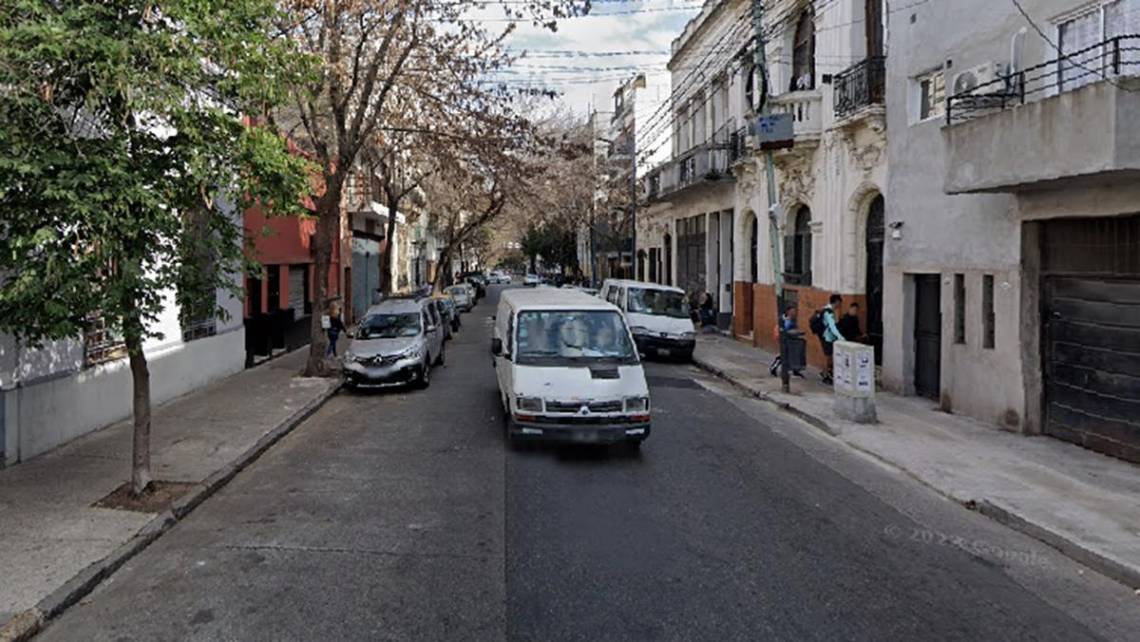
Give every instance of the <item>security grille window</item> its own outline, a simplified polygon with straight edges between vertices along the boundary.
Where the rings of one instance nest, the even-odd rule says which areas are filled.
[[[960,344],[966,344],[966,339],[965,321],[966,297],[965,278],[963,274],[955,274],[954,279],[954,329],[955,343]]]
[[[88,316],[85,320],[84,343],[84,366],[89,367],[117,359],[127,355],[124,340],[120,333],[111,328],[103,316],[97,313]]]
[[[789,284],[810,285],[812,281],[811,267],[812,241],[810,225],[811,219],[811,210],[806,206],[801,206],[797,212],[785,238],[785,279]]]
[[[804,11],[799,18],[795,32],[793,54],[793,70],[790,91],[797,91],[814,89],[815,63],[815,38],[813,14],[809,11]]]
[[[995,325],[994,302],[994,279],[993,275],[983,275],[983,282],[982,304],[983,342],[984,349],[993,349],[995,346]]]
[[[918,85],[919,105],[919,120],[924,120],[941,117],[945,112],[946,103],[945,82],[945,77],[943,72],[939,70],[915,78]]]

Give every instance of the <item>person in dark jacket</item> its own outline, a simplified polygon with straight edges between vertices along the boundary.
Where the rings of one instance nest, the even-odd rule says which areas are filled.
[[[708,328],[716,326],[716,313],[711,295],[707,292],[702,292],[700,296],[700,302],[698,310],[700,323],[702,328]]]
[[[863,342],[866,336],[861,332],[859,317],[859,307],[858,303],[852,303],[849,307],[847,312],[840,318],[837,324],[840,334],[852,341]]]
[[[329,310],[329,326],[327,330],[328,344],[326,352],[326,356],[337,356],[336,345],[340,334],[345,332],[346,328],[341,318],[340,309],[338,305],[334,303]]]

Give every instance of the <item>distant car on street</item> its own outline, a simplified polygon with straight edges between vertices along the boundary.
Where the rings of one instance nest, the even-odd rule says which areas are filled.
[[[345,352],[342,366],[346,384],[350,387],[383,387],[410,384],[414,383],[426,388],[430,383],[430,371],[433,364],[441,366],[444,362],[443,329],[437,306],[432,299],[423,297],[393,297],[369,308],[352,333],[352,338]]]
[[[525,275],[523,283],[525,287],[526,286],[533,287],[538,285],[543,281],[537,274],[529,273]]]
[[[512,278],[510,274],[500,271],[492,271],[488,278],[488,282],[492,284],[509,284],[512,282]]]
[[[476,302],[486,295],[487,276],[480,272],[468,272],[460,275],[460,279],[473,286]]]
[[[456,307],[462,312],[467,312],[471,310],[475,303],[475,288],[467,282],[446,287],[443,291],[454,299]]]

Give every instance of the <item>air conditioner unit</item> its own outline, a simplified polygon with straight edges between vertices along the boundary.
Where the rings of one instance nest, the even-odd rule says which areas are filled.
[[[1003,77],[1001,63],[988,62],[965,70],[955,76],[951,90],[953,95],[958,95],[968,92],[974,95],[1001,93],[1006,90],[1006,84],[1000,81]]]

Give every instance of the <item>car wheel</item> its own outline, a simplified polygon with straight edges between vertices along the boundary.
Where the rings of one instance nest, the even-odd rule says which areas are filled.
[[[435,365],[442,366],[445,364],[445,349],[441,346],[440,351],[436,358]]]
[[[419,379],[419,386],[424,389],[428,388],[430,385],[430,373],[431,365],[426,359],[422,366]]]
[[[626,448],[628,453],[632,454],[636,454],[640,453],[642,444],[644,440],[642,439],[634,439],[626,442]]]

